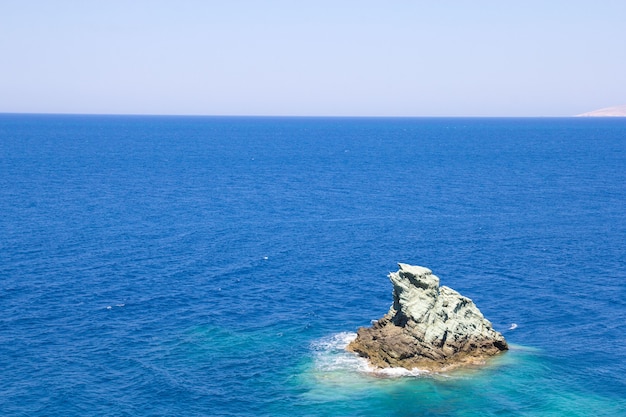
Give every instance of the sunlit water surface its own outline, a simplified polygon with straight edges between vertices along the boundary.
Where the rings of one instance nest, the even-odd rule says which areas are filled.
[[[626,415],[626,120],[610,119],[341,119],[0,115],[0,411],[3,415],[412,416],[607,416]],[[385,314],[391,302],[391,285],[386,277],[398,261],[427,266],[449,286],[472,298],[512,347],[482,368],[443,374],[392,371],[376,373],[363,361],[343,349],[358,328]]]

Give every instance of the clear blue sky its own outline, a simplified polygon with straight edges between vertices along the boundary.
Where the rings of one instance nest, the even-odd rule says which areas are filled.
[[[72,1],[0,0],[0,112],[246,115],[475,116],[566,116],[613,105],[626,104],[626,0],[424,1],[414,0],[218,1],[182,0],[172,1],[142,0]]]

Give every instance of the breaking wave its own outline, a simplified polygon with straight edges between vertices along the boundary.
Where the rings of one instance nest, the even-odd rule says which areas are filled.
[[[414,369],[410,370],[402,368],[390,368],[378,369],[371,366],[366,359],[346,350],[347,345],[356,338],[356,333],[352,332],[341,332],[318,340],[312,343],[311,347],[313,351],[314,359],[314,369],[316,374],[321,377],[328,378],[336,377],[340,374],[356,376],[370,376],[388,378],[411,377],[423,376],[430,373],[425,370]]]

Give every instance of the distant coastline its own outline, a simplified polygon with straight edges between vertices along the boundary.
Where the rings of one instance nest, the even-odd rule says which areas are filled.
[[[626,105],[619,105],[621,106],[616,106],[604,108],[576,115],[576,117],[626,117]]]

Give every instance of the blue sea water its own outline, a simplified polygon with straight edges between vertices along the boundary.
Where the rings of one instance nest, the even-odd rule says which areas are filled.
[[[113,415],[288,416],[626,416],[626,119],[471,119],[279,118],[15,115],[0,115],[0,414],[23,416]],[[429,267],[447,285],[472,298],[512,347],[485,367],[446,374],[383,375],[370,372],[362,361],[342,349],[356,329],[385,314],[391,302],[391,285],[386,277],[399,261]]]

